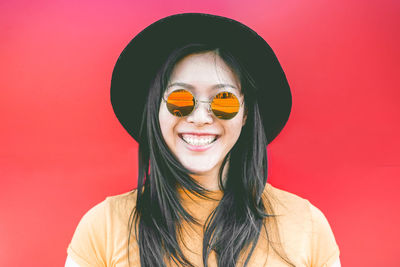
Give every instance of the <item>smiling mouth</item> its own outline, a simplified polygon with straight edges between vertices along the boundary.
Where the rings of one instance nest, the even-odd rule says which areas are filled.
[[[217,135],[201,135],[183,134],[179,134],[180,138],[186,143],[193,146],[199,146],[199,147],[208,145],[216,141],[218,137]]]

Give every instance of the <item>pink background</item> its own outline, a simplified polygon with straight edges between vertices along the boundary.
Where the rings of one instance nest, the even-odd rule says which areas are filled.
[[[134,35],[154,21],[168,15],[183,12],[204,12],[231,17],[251,27],[269,42],[284,68],[293,92],[293,110],[287,126],[269,148],[270,184],[304,197],[322,210],[330,222],[340,248],[343,266],[399,266],[400,216],[398,210],[400,199],[400,167],[399,48],[400,44],[399,23],[400,5],[398,1],[359,0],[321,1],[274,0],[242,1],[72,1],[1,1],[0,6],[0,74],[0,126],[0,266],[64,266],[67,247],[77,224],[85,212],[108,196],[126,192],[136,186],[137,144],[124,130],[115,117],[110,102],[109,91],[111,72],[118,55]]]

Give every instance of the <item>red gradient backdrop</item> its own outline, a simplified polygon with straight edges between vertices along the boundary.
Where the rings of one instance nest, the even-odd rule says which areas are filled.
[[[110,102],[109,91],[111,72],[118,55],[134,35],[158,18],[181,12],[206,12],[230,17],[249,25],[269,42],[283,65],[293,91],[293,110],[287,125],[281,134],[268,148],[270,184],[306,198],[322,210],[330,222],[340,248],[343,266],[400,266],[399,249],[400,158],[399,55],[400,37],[398,33],[400,6],[399,1],[354,1],[295,1],[234,0],[213,1],[0,1],[0,74],[0,126],[0,266],[63,266],[66,256],[66,249],[77,224],[84,213],[107,196],[126,192],[136,186],[137,144],[124,130],[114,115]]]

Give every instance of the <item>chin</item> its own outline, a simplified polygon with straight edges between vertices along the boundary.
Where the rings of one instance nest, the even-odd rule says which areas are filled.
[[[197,160],[195,163],[193,161],[189,162],[184,160],[180,162],[182,162],[184,167],[188,169],[190,171],[196,174],[201,175],[212,173],[213,170],[215,170],[217,164],[210,164],[210,162],[208,162],[205,164],[202,162]]]
[[[210,168],[198,167],[191,165],[189,166],[185,166],[187,169],[195,174],[202,175],[212,172],[212,170],[215,168]]]

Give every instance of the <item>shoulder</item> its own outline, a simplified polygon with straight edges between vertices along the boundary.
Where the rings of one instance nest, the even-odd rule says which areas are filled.
[[[271,204],[274,209],[274,213],[279,216],[282,215],[286,215],[286,216],[295,214],[297,218],[305,220],[309,223],[314,224],[310,226],[317,226],[326,225],[328,223],[326,218],[323,212],[319,208],[314,205],[308,200],[293,193],[288,192],[277,188],[268,183],[267,184],[264,191],[264,196]]]
[[[128,223],[131,212],[135,206],[136,200],[136,189],[126,193],[107,197],[102,201],[91,208],[82,216],[77,226],[67,250],[69,256],[81,266],[107,266],[104,264],[110,261],[109,255],[113,254],[115,249],[113,246],[126,238],[126,234],[125,230]]]
[[[106,207],[106,209],[110,215],[116,216],[120,218],[124,218],[129,217],[131,211],[135,208],[136,204],[137,194],[137,190],[135,189],[133,190],[125,193],[112,196],[108,196],[103,202]]]
[[[309,211],[311,203],[308,200],[297,195],[283,190],[273,186],[271,184],[267,183],[264,190],[263,197],[265,201],[269,201],[272,206],[273,211],[276,215],[280,215],[296,213],[305,213],[307,214],[311,211]]]
[[[301,258],[301,261],[307,262],[313,266],[324,266],[323,263],[327,266],[339,257],[339,249],[329,223],[326,217],[320,209],[313,205],[310,201],[295,194],[277,188],[267,183],[264,193],[264,199],[270,203],[273,209],[273,214],[275,214],[282,243],[289,254],[294,255]]]
[[[268,183],[264,191],[264,199],[270,203],[273,209],[273,214],[277,216],[282,222],[291,223],[295,223],[310,230],[311,232],[320,229],[330,230],[329,224],[323,212],[308,200],[295,194],[277,188]]]
[[[309,242],[307,233],[311,233],[312,229],[312,223],[311,204],[308,200],[297,195],[275,187],[268,183],[267,182],[263,195],[263,199],[266,207],[269,214],[273,215],[276,220],[279,231],[283,237],[289,243],[295,243],[304,245]]]
[[[275,187],[268,183],[267,184],[264,191],[264,197],[270,201],[274,209],[274,211],[277,215],[281,215],[296,214],[296,217],[305,219],[312,223],[313,222],[319,222],[326,221],[326,218],[322,211],[310,202],[309,200],[295,194]]]
[[[97,226],[108,219],[115,218],[121,218],[129,216],[131,210],[135,207],[136,201],[136,190],[132,190],[132,191],[116,195],[106,197],[105,199],[88,210],[83,216],[79,224],[95,222]]]

